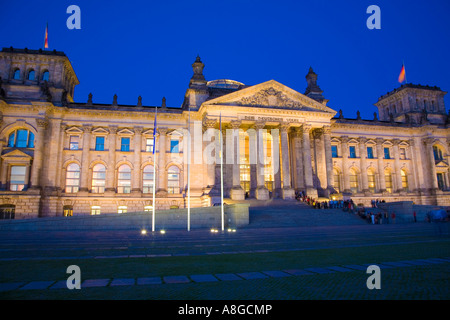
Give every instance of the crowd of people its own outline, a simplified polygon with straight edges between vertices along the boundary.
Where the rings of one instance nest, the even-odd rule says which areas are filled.
[[[302,191],[298,192],[297,191],[295,196],[298,201],[301,201],[311,206],[316,209],[342,209],[346,211],[354,212],[355,209],[355,205],[352,200],[324,200],[320,201],[307,195]]]

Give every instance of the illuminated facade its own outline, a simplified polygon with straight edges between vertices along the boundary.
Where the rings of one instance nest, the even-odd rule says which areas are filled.
[[[156,208],[163,209],[186,206],[188,158],[190,162],[190,193],[192,207],[209,206],[220,200],[220,158],[223,162],[224,196],[233,200],[282,198],[293,199],[298,191],[315,198],[350,196],[357,203],[369,204],[372,199],[384,199],[388,201],[411,200],[418,204],[450,205],[449,154],[450,133],[444,103],[445,92],[436,87],[406,84],[379,98],[374,119],[348,118],[328,107],[312,68],[306,76],[307,86],[304,95],[273,80],[251,86],[225,79],[206,81],[203,72],[204,65],[198,56],[192,67],[194,72],[181,107],[167,107],[164,99],[158,109],[156,144],[153,139],[155,106],[143,106],[140,96],[136,105],[119,105],[115,95],[111,104],[94,103],[91,93],[86,102],[73,102],[73,95],[78,79],[66,55],[62,52],[4,48],[0,54],[0,106],[1,116],[0,139],[0,218],[18,218],[80,214],[120,213],[152,210],[152,188],[156,188]],[[219,158],[220,143],[222,143],[223,157]],[[222,123],[222,136],[218,129]]]

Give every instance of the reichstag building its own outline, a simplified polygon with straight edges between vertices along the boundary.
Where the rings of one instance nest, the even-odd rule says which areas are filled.
[[[413,201],[417,204],[450,205],[450,139],[449,120],[444,103],[445,92],[435,86],[405,84],[379,97],[375,104],[378,110],[371,119],[362,119],[358,112],[350,118],[329,107],[312,68],[306,74],[305,92],[301,93],[273,80],[251,86],[229,79],[207,80],[203,73],[204,64],[198,56],[192,65],[193,72],[181,107],[167,107],[164,98],[159,106],[144,106],[140,97],[135,105],[117,104],[117,96],[112,97],[111,103],[96,103],[91,93],[85,101],[74,102],[74,89],[79,82],[68,58],[63,52],[11,48],[0,51],[0,219],[74,215],[105,214],[151,211],[154,204],[157,209],[183,208],[187,206],[187,190],[192,207],[211,206],[220,201],[222,180],[224,197],[234,200],[282,198],[293,199],[298,192],[314,198],[351,198],[354,202],[369,205],[373,198],[388,201]],[[153,189],[157,200],[153,204]]]

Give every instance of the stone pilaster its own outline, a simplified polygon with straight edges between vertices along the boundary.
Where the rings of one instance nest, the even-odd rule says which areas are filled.
[[[158,167],[156,172],[158,173],[158,183],[157,181],[158,188],[156,191],[158,197],[167,197],[167,180],[166,167],[165,169],[166,163],[166,138],[168,130],[167,128],[158,128],[159,140],[159,144],[158,163]]]
[[[41,182],[41,174],[43,166],[43,159],[44,143],[45,133],[47,129],[48,125],[48,120],[41,118],[36,119],[37,127],[36,142],[34,150],[34,157],[32,165],[31,175],[30,179],[31,183],[31,189],[42,189]]]
[[[346,136],[342,136],[341,139],[341,146],[342,162],[343,182],[344,188],[343,192],[346,193],[351,193],[350,186],[350,182],[348,164],[349,150],[348,146],[348,142],[349,138]]]
[[[428,172],[430,181],[430,185],[429,187],[431,192],[436,192],[438,189],[437,174],[435,164],[434,154],[433,149],[433,145],[434,139],[430,137],[423,139],[423,141],[425,149],[425,154],[427,154],[429,166],[428,164]]]
[[[325,125],[323,128],[324,147],[325,155],[325,163],[326,169],[327,185],[328,195],[335,192],[334,187],[334,186],[333,163],[331,147],[331,128],[329,125]]]
[[[384,171],[384,160],[383,162],[384,154],[382,145],[384,141],[382,138],[377,138],[376,140],[377,146],[376,144],[377,154],[378,169],[379,183],[379,192],[385,192],[386,190],[386,183]]]
[[[302,132],[300,128],[296,128],[293,137],[293,148],[294,146],[293,154],[295,158],[295,173],[294,188],[298,191],[304,190],[304,185],[303,163],[302,146],[301,148],[302,136]]]
[[[399,145],[400,142],[399,139],[393,139],[393,143],[394,163],[395,179],[396,187],[396,191],[399,192],[403,191],[402,185],[401,174],[400,162]]]
[[[116,148],[117,132],[118,128],[115,126],[110,126],[109,128],[108,143],[108,167],[106,175],[106,180],[105,193],[115,193],[114,183],[115,177],[114,178],[116,159],[115,161],[116,153]]]
[[[141,170],[140,165],[141,167],[141,148],[142,136],[143,128],[141,127],[135,127],[134,130],[135,134],[133,140],[134,147],[133,166],[133,171],[132,188],[131,192],[136,195],[141,193],[141,183],[142,177]]]
[[[359,137],[358,142],[359,140],[359,145],[360,163],[362,186],[362,190],[365,194],[369,192],[368,180],[367,167],[367,150],[366,145],[367,139],[364,137]]]

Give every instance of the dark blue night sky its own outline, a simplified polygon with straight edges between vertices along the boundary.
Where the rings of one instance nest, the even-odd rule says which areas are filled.
[[[164,95],[169,107],[180,107],[192,73],[191,65],[198,53],[205,64],[204,74],[207,80],[226,78],[252,85],[273,79],[304,94],[306,86],[305,76],[311,65],[318,76],[318,83],[329,101],[328,106],[336,110],[342,109],[345,117],[354,118],[359,109],[363,118],[372,119],[378,97],[401,85],[397,81],[403,60],[406,66],[407,83],[437,86],[446,91],[450,89],[450,1],[366,1],[362,0],[348,1],[246,1],[242,0],[214,1],[91,1],[70,0],[40,1],[0,0],[0,47],[42,49],[46,22],[49,26],[49,50],[64,51],[69,58],[80,81],[75,90],[75,102],[84,102],[92,91],[94,103],[111,103],[114,93],[118,95],[118,104],[136,104],[138,96],[142,95],[144,105],[160,105]],[[67,7],[74,4],[81,8],[81,30],[70,30],[66,27]],[[366,27],[367,7],[374,4],[381,8],[381,30],[370,30]],[[450,96],[445,98],[447,110],[450,106]]]

